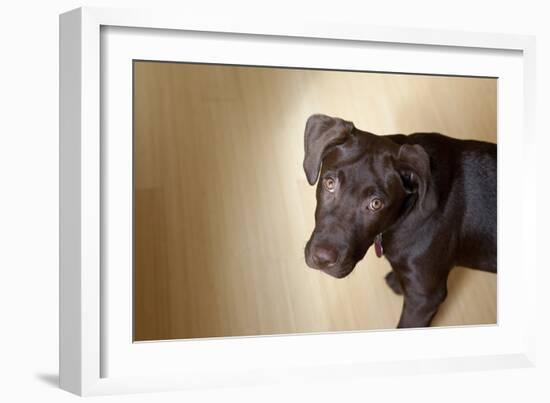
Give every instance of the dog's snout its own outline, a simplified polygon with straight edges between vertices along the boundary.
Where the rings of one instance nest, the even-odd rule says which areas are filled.
[[[325,245],[319,245],[314,247],[312,251],[312,259],[315,265],[322,269],[331,267],[335,265],[338,260],[339,254],[338,256],[338,252],[335,248]]]

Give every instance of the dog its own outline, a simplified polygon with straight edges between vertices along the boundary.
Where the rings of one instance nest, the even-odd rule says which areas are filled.
[[[436,133],[378,135],[357,129],[352,122],[316,113],[308,118],[305,129],[305,153],[303,166],[309,185],[317,183],[316,194],[315,227],[305,249],[305,258],[307,265],[337,278],[349,275],[373,243],[377,257],[385,256],[393,268],[385,277],[386,282],[395,293],[405,296],[398,328],[428,327],[447,294],[447,278],[452,268],[458,265],[489,272],[497,273],[497,149],[495,144],[472,140],[459,140]]]

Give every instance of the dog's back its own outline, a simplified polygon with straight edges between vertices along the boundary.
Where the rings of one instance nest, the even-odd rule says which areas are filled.
[[[416,133],[408,136],[400,135],[387,136],[399,144],[420,144],[430,156],[433,184],[437,193],[440,218],[457,230],[458,234],[455,264],[492,272],[497,272],[496,252],[497,222],[497,148],[495,144],[472,140],[459,140],[436,133]]]

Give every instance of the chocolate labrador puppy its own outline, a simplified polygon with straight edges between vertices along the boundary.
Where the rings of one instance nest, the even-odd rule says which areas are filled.
[[[352,122],[317,114],[308,119],[305,130],[305,156],[303,164],[308,181],[312,186],[319,180],[316,195],[315,228],[305,248],[305,258],[308,265],[337,278],[348,276],[373,243],[378,257],[385,256],[393,267],[386,277],[386,281],[393,291],[404,296],[404,303],[398,327],[428,327],[447,294],[447,279],[451,269],[457,265],[497,273],[497,192],[496,188],[497,166],[497,150],[495,144],[470,140],[459,140],[435,133],[417,133],[406,136],[401,134],[380,136],[355,128]]]

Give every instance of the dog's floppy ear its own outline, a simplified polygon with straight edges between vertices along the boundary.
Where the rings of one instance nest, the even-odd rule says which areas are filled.
[[[316,183],[319,173],[322,160],[326,154],[330,147],[343,143],[354,128],[353,123],[337,118],[335,118],[320,114],[316,114],[309,117],[306,124],[305,131],[305,153],[303,167],[308,181],[311,186]]]
[[[418,193],[418,200],[421,211],[427,213],[433,210],[437,204],[437,200],[436,193],[431,184],[431,175],[430,160],[429,156],[423,147],[417,144],[414,145],[402,144],[399,149],[397,159],[397,167],[406,185]]]

